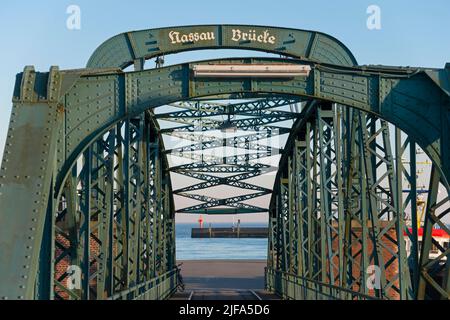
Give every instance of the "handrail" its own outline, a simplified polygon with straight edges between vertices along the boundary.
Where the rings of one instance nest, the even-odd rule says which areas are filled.
[[[338,300],[343,300],[343,295],[349,295],[353,298],[357,298],[359,300],[380,300],[380,298],[351,290],[347,288],[321,282],[316,280],[310,279],[289,273],[265,267],[266,285],[267,289],[280,295],[284,298],[293,299],[298,299],[296,293],[298,288],[294,288],[294,292],[293,296],[288,284],[296,285],[306,293],[303,296],[299,297],[306,300],[311,297],[310,293],[315,292],[315,298],[325,297]],[[285,286],[277,286],[280,280],[287,283]],[[324,288],[328,289],[330,293],[326,292]],[[330,292],[336,291],[334,295]],[[321,287],[317,290],[317,286]]]

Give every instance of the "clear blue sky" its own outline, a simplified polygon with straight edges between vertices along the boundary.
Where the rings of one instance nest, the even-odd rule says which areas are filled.
[[[450,60],[450,2],[446,0],[412,1],[400,0],[357,0],[335,1],[266,0],[186,1],[171,0],[159,1],[83,1],[79,0],[21,1],[2,1],[0,8],[0,31],[2,44],[0,54],[0,156],[2,152],[11,108],[11,99],[15,75],[26,65],[34,65],[39,71],[47,71],[51,65],[58,65],[63,69],[84,67],[89,56],[98,45],[111,36],[125,31],[158,27],[193,24],[224,23],[271,25],[316,30],[333,35],[349,47],[360,64],[376,64],[442,67]],[[71,31],[66,28],[67,7],[74,4],[81,8],[81,30]],[[381,30],[370,30],[366,28],[367,7],[373,4],[381,8]]]

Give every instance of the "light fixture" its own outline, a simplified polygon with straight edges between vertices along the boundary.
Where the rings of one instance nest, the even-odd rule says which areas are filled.
[[[311,70],[310,65],[284,64],[199,64],[191,66],[195,77],[249,77],[272,78],[291,78],[299,76],[308,76]]]

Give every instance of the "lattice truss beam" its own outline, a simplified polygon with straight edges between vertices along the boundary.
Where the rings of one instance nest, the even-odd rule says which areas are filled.
[[[271,193],[272,189],[244,181],[251,179],[255,182],[257,177],[277,170],[277,159],[269,164],[261,162],[267,159],[280,154],[282,146],[274,144],[272,139],[278,139],[283,135],[289,133],[292,122],[300,116],[301,99],[275,97],[254,99],[235,103],[225,103],[197,100],[180,102],[170,105],[171,109],[176,108],[182,111],[162,112],[156,111],[155,118],[159,120],[160,130],[166,137],[178,142],[182,141],[182,146],[166,147],[165,153],[169,156],[186,159],[188,163],[177,163],[171,166],[171,172],[184,176],[202,181],[194,184],[173,190],[173,194],[186,198],[195,200],[201,203],[183,208],[177,212],[190,213],[235,213],[266,212],[266,208],[249,204],[244,201],[258,198]],[[221,199],[202,194],[210,188],[218,186],[227,186],[250,192],[250,194],[239,195]],[[185,124],[180,127],[163,128],[165,120]]]
[[[144,114],[137,118],[127,119],[121,122],[88,147],[73,167],[62,192],[61,200],[57,205],[55,221],[55,233],[53,237],[55,251],[54,274],[52,293],[55,299],[103,299],[115,297],[123,292],[129,292],[129,297],[136,298],[151,287],[151,280],[172,270],[175,246],[173,212],[170,200],[170,187],[168,179],[163,177],[163,165],[160,156],[159,138],[150,127],[149,115]],[[76,272],[81,272],[81,284],[72,283]]]
[[[219,129],[224,125],[224,121],[223,117],[227,117],[226,123],[235,127],[241,130],[257,130],[262,126],[297,118],[296,108],[295,108],[300,99],[270,98],[241,103],[233,104],[222,104],[205,101],[191,101],[181,102],[171,105],[184,110],[173,112],[157,114],[156,118],[160,120],[164,120],[183,124],[185,125],[177,128],[189,131],[205,131]],[[282,107],[287,105],[291,107],[290,112],[273,110],[278,107]],[[162,132],[172,132],[173,128],[169,129],[163,129]]]
[[[447,191],[440,181],[440,175],[433,164],[428,189],[421,192],[428,193],[425,217],[422,221],[417,213],[418,178],[415,173],[419,164],[416,158],[416,144],[411,138],[384,121],[359,111],[340,106],[321,103],[309,116],[303,119],[288,143],[291,147],[281,160],[282,169],[277,176],[275,192],[270,207],[269,266],[289,279],[296,289],[282,285],[278,292],[287,298],[312,299],[399,299],[449,298],[449,265],[450,249],[432,231],[436,226],[448,235],[450,230],[445,222],[450,211]],[[418,236],[418,228],[423,224],[423,237]]]

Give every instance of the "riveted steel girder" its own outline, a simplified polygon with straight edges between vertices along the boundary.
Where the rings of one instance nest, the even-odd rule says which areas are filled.
[[[86,68],[124,68],[138,61],[146,60],[156,56],[185,51],[214,48],[219,49],[239,49],[263,51],[276,53],[284,56],[301,57],[317,62],[348,66],[356,65],[356,60],[348,48],[336,39],[326,34],[312,31],[265,26],[235,25],[205,25],[201,26],[194,26],[174,27],[144,30],[124,33],[112,37],[97,48],[90,58]],[[235,38],[237,32],[250,32],[254,33],[257,41],[249,41]],[[267,36],[259,42],[256,33]],[[199,41],[194,41],[197,35]],[[184,34],[187,39],[182,40]],[[273,37],[269,43],[269,36]],[[191,35],[192,41],[188,40]]]
[[[301,77],[281,82],[275,82],[268,80],[253,80],[247,79],[225,82],[212,79],[192,79],[188,76],[190,64],[169,67],[127,74],[114,74],[82,77],[66,95],[66,109],[70,111],[73,103],[84,116],[80,116],[68,111],[66,133],[64,141],[66,146],[64,159],[68,160],[78,152],[72,146],[78,141],[89,141],[89,137],[99,132],[125,114],[137,114],[150,107],[221,92],[227,93],[253,91],[314,97],[335,102],[369,112],[388,121],[412,136],[442,171],[445,184],[450,170],[446,159],[450,156],[447,152],[448,137],[445,132],[449,121],[439,121],[447,118],[447,107],[440,107],[447,105],[449,98],[445,91],[445,83],[437,85],[429,75],[430,70],[408,69],[381,73],[375,68],[350,68],[313,65],[314,71],[307,77]],[[95,114],[95,119],[89,119],[94,115],[82,108],[90,108],[88,88],[92,87],[101,78],[105,94],[98,99],[94,99],[94,104],[100,103],[98,109],[105,111]],[[124,96],[127,87],[127,107],[114,106],[104,110],[100,105],[115,97]],[[295,60],[253,59],[249,58],[244,60],[229,60],[230,62],[263,63],[305,63]],[[154,82],[156,78],[164,79],[165,85],[160,88],[156,96],[150,93],[153,89],[150,83]],[[121,99],[111,100],[119,103]],[[135,97],[138,91],[140,98]],[[61,163],[68,162],[61,159]]]
[[[266,164],[256,163],[242,163],[230,165],[215,165],[211,166],[209,163],[203,162],[199,162],[195,163],[191,163],[178,166],[175,167],[171,167],[171,171],[179,173],[183,172],[190,173],[196,172],[211,173],[240,173],[245,172],[260,171],[264,173],[272,172],[277,170],[277,168]]]
[[[192,211],[198,212],[198,210],[203,210],[220,206],[227,206],[234,207],[238,209],[244,209],[245,213],[252,212],[263,212],[267,211],[267,209],[247,204],[242,202],[243,201],[263,196],[270,192],[263,191],[250,194],[227,198],[223,199],[219,199],[202,195],[193,194],[187,193],[178,193],[178,195],[200,201],[204,202],[203,204],[195,205],[190,207],[177,210],[177,212],[183,212],[188,213]],[[240,213],[239,210],[235,212]]]
[[[184,109],[186,110],[167,113],[160,113],[156,115],[156,119],[165,119],[178,118],[182,119],[191,118],[200,118],[205,117],[227,115],[231,114],[233,115],[254,116],[267,114],[267,110],[277,108],[288,105],[293,105],[303,101],[300,99],[279,97],[275,98],[272,97],[245,102],[228,104],[220,103],[193,101],[188,101],[178,102],[170,105],[173,107]],[[289,113],[282,113],[286,115]]]
[[[169,168],[155,115],[149,110],[181,101],[182,111],[160,115],[161,119],[180,121],[188,126],[176,129],[179,137],[197,130],[218,129],[218,121],[199,126],[189,119],[236,115],[227,124],[248,130],[264,129],[282,134],[292,132],[282,158],[270,207],[270,225],[268,285],[286,298],[316,298],[365,299],[450,297],[450,250],[440,245],[433,234],[434,226],[450,234],[443,220],[448,214],[448,195],[439,196],[439,186],[450,191],[450,69],[392,68],[377,66],[358,66],[350,51],[336,39],[318,32],[259,26],[212,25],[153,29],[121,34],[105,42],[92,56],[86,69],[59,71],[55,66],[47,73],[38,73],[30,66],[17,76],[10,123],[0,175],[0,245],[5,263],[0,263],[0,298],[25,299],[131,299],[168,297],[175,287],[174,208],[168,171],[204,177],[206,182],[193,189],[225,183],[257,191],[247,195],[220,199],[188,193],[184,188],[178,194],[204,203],[181,210],[193,213],[248,213],[268,210],[243,202],[265,195],[270,191],[240,180],[247,176],[273,169],[256,161],[273,151],[244,140],[241,146],[258,152],[241,156],[223,157],[193,157],[194,162]],[[231,79],[194,77],[191,72],[194,64],[267,64],[306,65],[312,69],[308,75],[280,79],[244,77]],[[406,169],[401,160],[409,143],[411,152],[419,145],[433,161],[421,248],[416,227],[406,228],[404,212],[408,202],[412,209],[417,188],[414,177],[416,159],[410,154],[410,167]],[[196,62],[144,70],[144,60],[165,54],[206,48],[238,48],[278,53],[293,58],[237,58]],[[290,112],[273,109],[285,102],[308,99],[317,102]],[[243,99],[257,97],[259,101],[229,105],[205,102],[206,97]],[[194,140],[189,149],[205,150],[218,144]],[[296,119],[294,129],[274,126],[277,121]],[[404,200],[401,181],[405,175],[412,187]],[[234,41],[244,33],[255,35],[255,41]],[[210,173],[239,173],[228,179],[219,179]],[[72,277],[80,271],[80,286],[72,287]],[[389,123],[395,126],[395,143],[391,144]],[[175,148],[171,154],[184,156],[188,149]],[[375,285],[369,271],[372,266],[380,281]],[[135,64],[136,72],[128,73],[120,69]],[[410,256],[406,252],[405,238],[411,243]],[[400,129],[408,136],[409,142],[402,141]],[[413,226],[418,219],[414,211],[411,215]],[[249,141],[258,137],[248,135]]]

